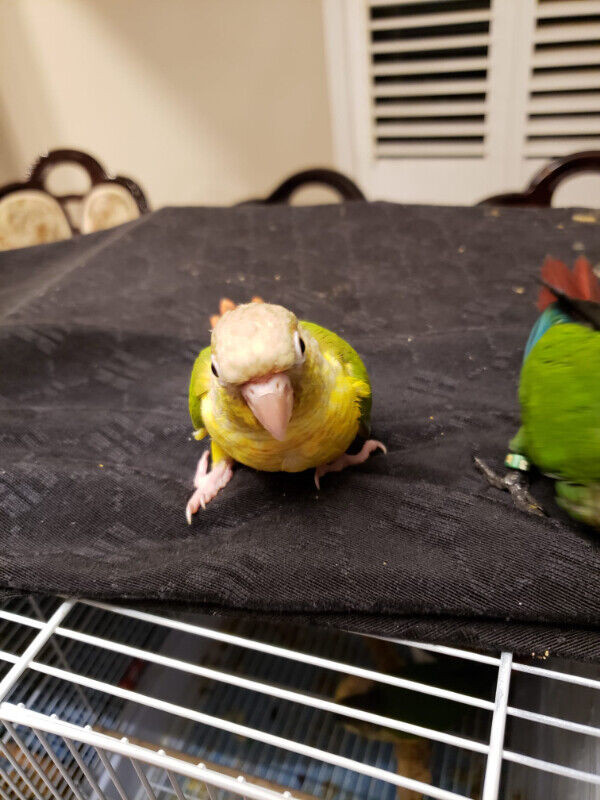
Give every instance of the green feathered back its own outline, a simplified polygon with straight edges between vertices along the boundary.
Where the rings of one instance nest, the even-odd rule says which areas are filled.
[[[581,325],[564,323],[553,327],[545,333],[532,349],[522,369],[519,391],[522,414],[522,428],[518,437],[525,453],[538,468],[547,474],[578,483],[600,482],[600,333]]]

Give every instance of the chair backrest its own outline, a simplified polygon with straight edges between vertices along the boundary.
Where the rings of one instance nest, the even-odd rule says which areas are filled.
[[[600,173],[600,150],[578,152],[556,160],[544,167],[537,173],[523,192],[518,192],[495,195],[480,201],[479,205],[483,204],[499,206],[527,206],[550,207],[554,193],[562,181],[577,174],[583,173],[596,172]]]
[[[149,211],[148,203],[142,188],[132,179],[122,176],[111,177],[97,160],[87,153],[71,149],[58,149],[49,152],[38,159],[33,166],[26,181],[10,183],[0,188],[0,203],[3,209],[2,221],[5,225],[9,219],[25,220],[29,213],[30,219],[23,233],[15,235],[13,246],[23,246],[94,231],[134,218]],[[85,193],[54,194],[48,187],[48,176],[55,168],[65,164],[76,164],[86,172],[91,186]],[[80,204],[82,209],[81,220],[77,220],[72,212],[73,204]],[[37,241],[26,241],[42,225],[45,229]],[[4,231],[5,246],[10,246],[11,234]],[[3,249],[2,242],[3,231],[0,231],[0,249]],[[11,208],[7,212],[6,205],[10,196]]]
[[[301,188],[310,185],[325,186],[334,190],[338,193],[343,201],[365,201],[366,197],[356,183],[342,173],[326,168],[313,168],[293,174],[285,180],[265,198],[253,199],[240,203],[240,205],[253,204],[278,204],[289,203],[294,193]]]

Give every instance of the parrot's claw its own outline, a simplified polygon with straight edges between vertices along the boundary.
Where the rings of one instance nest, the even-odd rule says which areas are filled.
[[[475,456],[473,461],[480,472],[481,472],[492,487],[509,492],[516,507],[521,511],[539,516],[546,516],[545,512],[529,492],[522,472],[515,470],[510,470],[505,476],[500,476],[479,458]]]
[[[219,491],[227,485],[233,474],[233,462],[229,459],[225,459],[216,464],[209,473],[208,468],[209,453],[207,449],[199,460],[194,480],[195,491],[189,500],[186,507],[186,518],[189,525],[192,521],[192,517],[200,508],[205,509],[207,503],[214,498]]]
[[[386,455],[387,449],[384,444],[376,440],[368,440],[364,443],[360,452],[356,454],[344,454],[334,461],[329,463],[318,466],[315,471],[314,479],[316,487],[320,490],[320,478],[324,475],[330,472],[338,472],[349,466],[352,466],[364,463],[373,451],[380,449]]]

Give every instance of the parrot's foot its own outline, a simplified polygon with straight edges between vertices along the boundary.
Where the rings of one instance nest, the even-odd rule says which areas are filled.
[[[192,517],[200,507],[205,508],[207,503],[214,498],[219,491],[226,486],[233,476],[233,461],[229,459],[224,459],[213,466],[212,470],[208,471],[209,452],[207,449],[199,460],[194,480],[195,491],[188,502],[186,508],[186,518],[189,525],[192,521]]]
[[[314,478],[317,489],[320,489],[320,478],[324,475],[330,472],[338,472],[349,466],[352,466],[364,463],[373,451],[380,449],[387,454],[387,449],[383,443],[375,440],[368,440],[364,443],[360,452],[356,454],[344,454],[334,461],[330,463],[321,465],[316,468]]]
[[[515,470],[511,470],[505,476],[500,476],[478,457],[474,457],[474,461],[477,468],[484,476],[490,485],[497,489],[507,491],[511,494],[515,506],[521,511],[539,516],[546,516],[543,509],[532,496],[528,490],[525,477],[522,472]]]

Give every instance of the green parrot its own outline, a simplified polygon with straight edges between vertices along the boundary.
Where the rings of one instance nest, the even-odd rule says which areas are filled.
[[[208,470],[208,450],[200,457],[194,481],[195,490],[186,507],[187,521],[231,480],[234,461],[258,470],[296,472],[314,468],[316,487],[324,474],[364,462],[375,449],[387,450],[381,442],[367,438],[370,430],[371,388],[367,370],[355,350],[338,335],[316,324],[298,320],[293,313],[281,306],[265,303],[255,297],[253,302],[239,306],[226,299],[221,302],[221,315],[211,319],[213,326],[210,346],[201,351],[193,367],[189,392],[189,408],[196,440],[211,436],[212,470]],[[366,439],[359,453],[351,455],[345,452],[359,434]]]
[[[600,527],[600,313],[600,286],[587,259],[579,257],[572,271],[562,262],[547,257],[542,269],[542,287],[538,303],[541,314],[531,332],[526,346],[519,387],[522,426],[509,445],[510,451],[505,462],[506,466],[526,473],[531,463],[543,473],[554,478],[557,503],[574,519],[595,527]],[[523,488],[515,473],[502,480],[477,458],[479,467],[493,485],[510,490],[518,505],[525,510],[538,514],[542,511]]]

